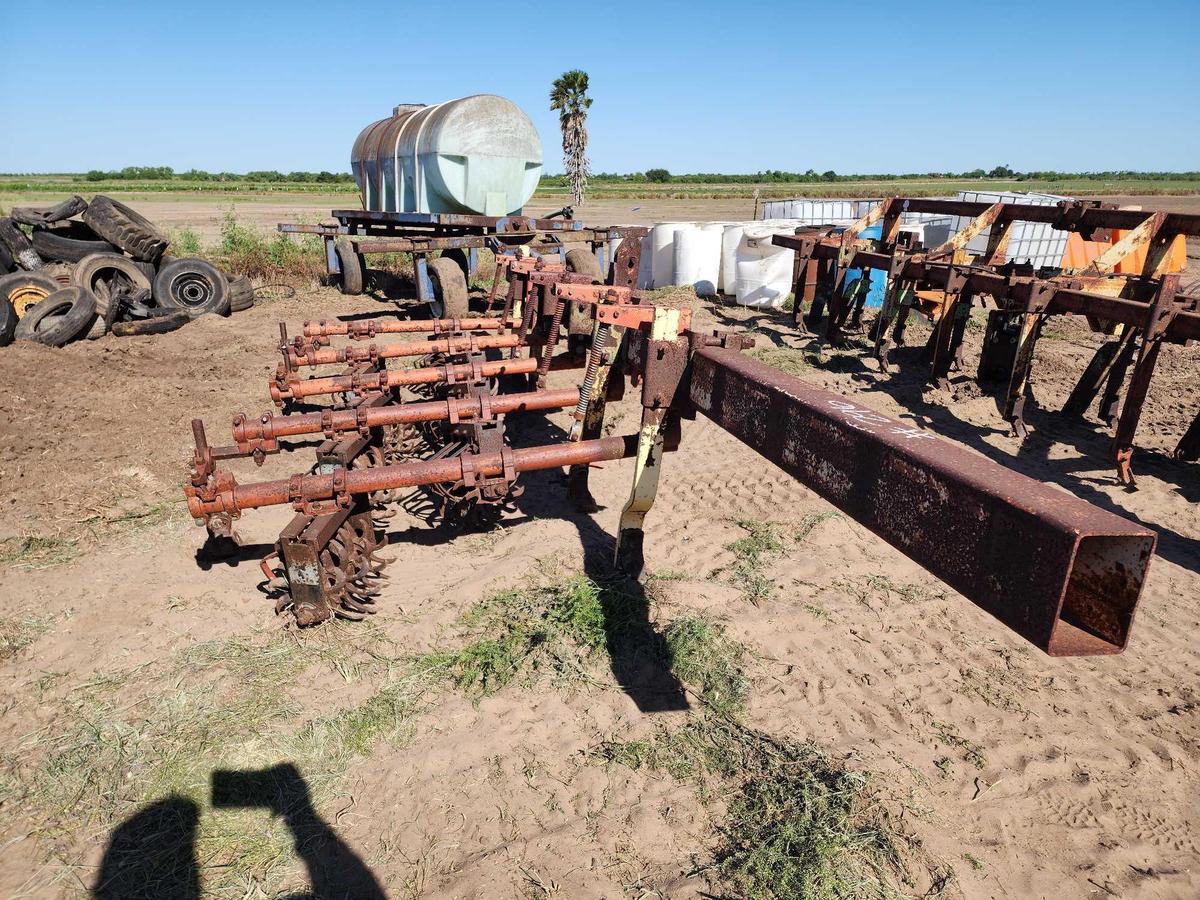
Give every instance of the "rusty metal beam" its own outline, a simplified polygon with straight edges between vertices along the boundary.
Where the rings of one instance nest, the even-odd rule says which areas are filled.
[[[821,390],[734,351],[706,347],[695,354],[689,394],[694,407],[1052,656],[1112,654],[1124,649],[1157,537],[1153,532],[1042,483],[1026,477],[912,425],[875,412],[843,396]]]

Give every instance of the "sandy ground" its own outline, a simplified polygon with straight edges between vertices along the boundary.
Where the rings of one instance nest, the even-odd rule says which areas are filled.
[[[960,377],[953,398],[923,389],[919,366],[882,380],[847,355],[804,376],[1155,529],[1160,539],[1128,651],[1115,658],[1049,660],[851,520],[829,517],[767,568],[774,594],[756,607],[714,573],[729,563],[739,518],[794,524],[831,507],[706,420],[685,423],[681,450],[666,460],[660,494],[646,524],[648,569],[690,573],[657,586],[649,615],[655,627],[697,610],[719,618],[754,652],[748,720],[769,734],[814,741],[875,775],[930,854],[958,872],[949,894],[970,897],[1185,897],[1199,894],[1200,654],[1192,637],[1200,623],[1200,467],[1166,455],[1196,410],[1197,349],[1166,349],[1137,442],[1138,491],[1123,491],[1103,461],[1108,435],[1100,423],[1069,424],[1055,414],[1095,342],[1087,332],[1066,327],[1040,342],[1025,446],[1006,434],[993,401]],[[0,661],[0,749],[6,772],[0,790],[0,895],[74,896],[93,883],[115,821],[91,821],[81,799],[56,830],[35,824],[14,797],[13,772],[37,762],[63,731],[72,701],[116,673],[140,673],[120,696],[136,709],[143,691],[183,692],[225,670],[215,667],[155,685],[153,674],[209,642],[276,635],[287,627],[256,588],[261,579],[254,561],[201,568],[195,556],[204,536],[179,511],[193,415],[224,437],[230,413],[266,411],[277,321],[388,310],[372,298],[350,299],[324,287],[266,303],[230,320],[209,318],[167,336],[79,342],[59,350],[17,344],[0,353],[0,538],[58,534],[78,541],[78,557],[54,568],[0,568],[4,617],[48,621],[31,643]],[[720,811],[698,801],[694,788],[660,773],[597,764],[586,752],[605,739],[645,735],[688,714],[685,710],[652,711],[643,694],[601,666],[592,682],[570,690],[507,688],[477,704],[450,691],[414,722],[405,742],[384,741],[353,761],[317,810],[392,896],[699,896],[713,887],[690,871],[711,845]],[[423,521],[402,514],[392,521],[391,576],[372,624],[402,653],[429,648],[469,606],[551,561],[569,571],[594,568],[608,553],[632,472],[628,461],[595,469],[592,487],[603,508],[592,516],[570,511],[558,472],[529,478],[517,514],[496,532],[441,542]],[[280,727],[360,702],[374,690],[370,680],[340,679],[328,668],[311,670],[286,690],[303,711]],[[723,305],[706,307],[701,324],[755,329],[763,346],[803,347],[782,318]],[[253,734],[233,733],[214,749],[223,764],[265,766],[285,761]],[[289,515],[279,509],[247,514],[238,531],[264,551]],[[269,478],[308,465],[304,453],[238,468],[239,479]],[[633,431],[635,415],[624,402],[612,414],[614,431]],[[304,886],[303,870],[288,862],[281,887]],[[221,860],[203,860],[205,882],[218,878]],[[230,896],[275,896],[269,883]],[[967,359],[977,359],[979,333],[971,331]],[[561,414],[537,428],[562,428]]]

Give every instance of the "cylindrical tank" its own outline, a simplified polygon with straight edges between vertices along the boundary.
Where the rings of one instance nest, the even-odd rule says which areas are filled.
[[[370,124],[359,135],[352,148],[351,164],[366,210],[418,213],[458,213],[501,216],[520,212],[539,184],[543,163],[540,137],[530,119],[512,102],[496,95],[480,94],[432,105],[406,104],[395,107],[391,117]]]
[[[709,223],[697,227],[679,230],[675,234],[673,253],[674,285],[692,285],[698,296],[711,296],[716,295],[719,281],[722,225]]]
[[[668,222],[655,225],[650,233],[651,241],[652,262],[651,275],[652,287],[656,289],[674,285],[674,244],[677,232],[695,228],[694,223],[678,222]]]

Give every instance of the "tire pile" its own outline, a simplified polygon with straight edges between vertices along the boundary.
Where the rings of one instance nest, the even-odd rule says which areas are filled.
[[[99,194],[89,203],[77,195],[49,209],[15,208],[9,217],[0,218],[0,347],[15,340],[30,340],[57,347],[85,337],[95,339],[109,333],[120,336],[164,333],[181,327],[202,314],[227,315],[253,307],[255,292],[248,278],[230,276],[203,259],[168,256],[169,240],[150,221],[122,203]]]

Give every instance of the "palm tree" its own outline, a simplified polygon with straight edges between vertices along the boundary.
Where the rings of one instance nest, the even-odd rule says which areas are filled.
[[[586,117],[593,100],[587,96],[589,81],[587,73],[581,70],[569,70],[554,81],[550,95],[550,109],[559,111],[565,167],[571,183],[573,203],[578,204],[582,202],[589,174],[589,164],[586,154],[587,142]]]

